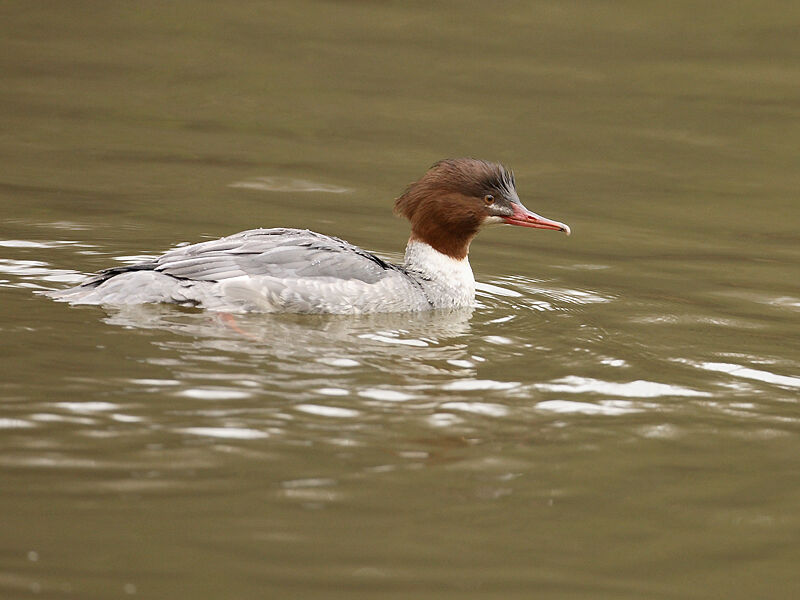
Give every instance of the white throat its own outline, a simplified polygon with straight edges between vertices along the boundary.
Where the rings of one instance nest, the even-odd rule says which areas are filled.
[[[467,257],[460,259],[455,259],[436,250],[426,243],[416,240],[410,240],[406,248],[405,257],[405,267],[412,271],[419,273],[426,282],[426,287],[430,287],[435,296],[432,300],[438,308],[468,306],[474,304],[475,282],[472,270]]]

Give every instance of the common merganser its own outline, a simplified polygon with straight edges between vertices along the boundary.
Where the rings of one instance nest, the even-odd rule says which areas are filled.
[[[526,209],[518,198],[513,173],[501,165],[473,158],[439,160],[395,201],[394,210],[412,223],[403,265],[395,265],[342,240],[306,230],[280,228],[248,230],[216,240],[176,248],[147,262],[105,269],[76,287],[50,293],[51,297],[76,304],[123,305],[164,302],[228,312],[272,312],[348,314],[415,311],[465,307],[474,304],[475,280],[467,257],[470,243],[481,227],[493,223],[570,232],[568,225],[542,217]]]

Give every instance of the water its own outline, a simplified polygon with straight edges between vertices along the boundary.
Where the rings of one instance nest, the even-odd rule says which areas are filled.
[[[539,3],[370,6],[346,3],[105,4],[5,3],[0,21],[0,207],[0,331],[0,594],[4,597],[301,598],[790,598],[800,593],[800,470],[799,222],[800,85],[796,32],[800,12],[795,3]],[[255,226],[304,226],[398,258],[408,228],[389,214],[392,200],[435,159],[465,155],[503,161],[515,170],[520,194],[528,208],[571,225],[574,236],[512,228],[487,229],[474,243],[471,259],[479,284],[479,306],[463,313],[365,317],[237,316],[235,321],[192,310],[152,305],[120,311],[53,303],[36,292],[68,285],[97,269]]]

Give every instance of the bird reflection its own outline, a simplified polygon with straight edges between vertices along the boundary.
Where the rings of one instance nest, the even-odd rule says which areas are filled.
[[[319,373],[368,363],[382,371],[396,369],[399,361],[415,364],[424,371],[440,371],[443,361],[466,360],[472,309],[410,313],[393,313],[356,316],[324,315],[258,314],[234,315],[159,305],[139,305],[110,310],[104,320],[108,324],[129,328],[155,330],[172,334],[167,337],[157,336],[155,343],[168,349],[181,351],[182,357],[227,363],[247,363],[269,360],[271,370],[287,372]]]

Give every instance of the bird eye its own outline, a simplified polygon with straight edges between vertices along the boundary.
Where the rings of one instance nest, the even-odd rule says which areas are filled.
[[[486,205],[492,205],[494,202],[494,196],[492,195],[487,195],[484,197],[484,201]]]

